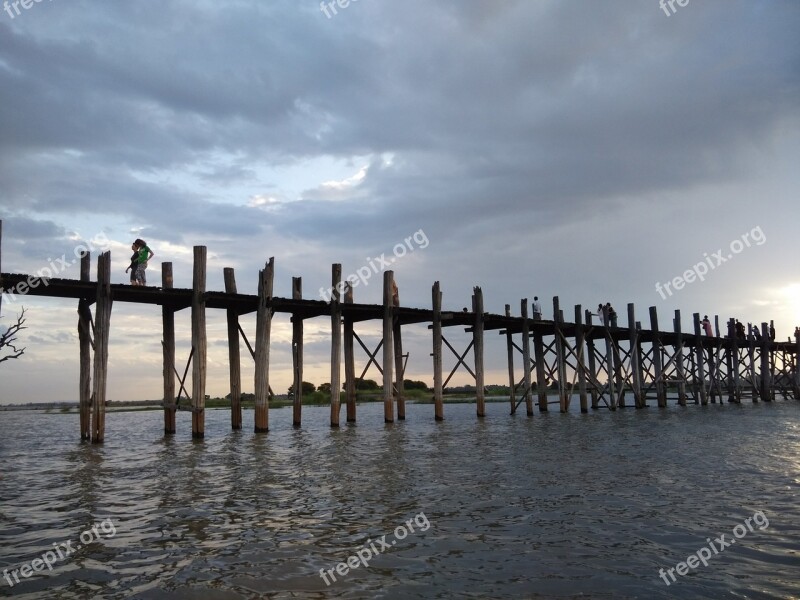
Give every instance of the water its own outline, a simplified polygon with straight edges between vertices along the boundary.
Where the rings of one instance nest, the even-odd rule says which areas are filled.
[[[12,412],[0,413],[0,566],[17,570],[62,543],[80,544],[80,534],[96,523],[102,526],[84,536],[90,542],[13,587],[0,577],[0,595],[26,599],[53,598],[237,599],[252,598],[800,598],[800,502],[800,402],[782,401],[776,403],[599,412],[509,417],[506,404],[488,404],[488,418],[476,420],[473,405],[446,405],[446,422],[434,423],[432,405],[409,405],[407,422],[384,426],[381,404],[360,405],[358,427],[328,428],[329,408],[304,407],[304,428],[291,428],[291,409],[272,410],[268,435],[252,434],[253,412],[245,412],[245,432],[230,432],[228,411],[208,411],[205,441],[191,441],[189,413],[179,413],[178,436],[164,439],[162,412],[109,413],[105,444],[97,447],[77,441],[77,415]],[[658,575],[707,545],[707,539],[727,535],[761,510],[769,525],[749,531],[728,548],[668,586]],[[335,573],[336,565],[384,534],[397,543],[343,577]],[[415,530],[399,541],[394,531],[416,515]],[[332,568],[337,580],[328,587],[318,573]]]

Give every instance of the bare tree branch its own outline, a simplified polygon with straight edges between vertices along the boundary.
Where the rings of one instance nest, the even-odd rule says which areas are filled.
[[[18,348],[16,345],[18,333],[22,330],[27,328],[24,326],[25,320],[24,316],[25,312],[24,306],[21,312],[17,319],[16,323],[6,329],[0,336],[0,352],[7,352],[5,356],[0,356],[0,363],[13,359],[19,358],[24,353],[25,348]]]

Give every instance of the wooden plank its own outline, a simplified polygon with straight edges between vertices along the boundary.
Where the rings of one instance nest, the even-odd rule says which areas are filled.
[[[631,384],[634,397],[634,403],[636,408],[641,408],[645,406],[642,390],[642,378],[641,359],[639,341],[639,331],[637,330],[635,316],[635,307],[633,303],[629,303],[627,307],[628,315],[629,343],[630,357],[629,357],[631,373]]]
[[[302,316],[297,312],[292,313],[292,349],[293,371],[293,427],[300,427],[302,418],[302,404],[303,392],[302,388],[303,376],[303,348],[304,324]],[[292,296],[293,300],[302,300],[302,277],[293,277],[292,282]]]
[[[98,257],[97,270],[97,288],[95,308],[95,347],[93,371],[93,404],[91,428],[91,443],[100,443],[104,442],[104,436],[108,356],[108,346],[112,301],[110,291],[110,269],[111,261],[110,252],[105,252]]]
[[[241,376],[239,330],[238,313],[229,307],[226,311],[229,364],[229,373],[231,408],[231,424],[232,430],[240,430],[242,426],[241,385]],[[226,294],[237,294],[237,289],[234,268],[224,268],[224,282]]]
[[[516,410],[516,379],[514,369],[514,349],[513,334],[510,329],[506,329],[507,359],[507,363],[509,383],[510,414],[515,414]],[[511,308],[509,304],[505,304],[505,316],[511,318]],[[527,307],[527,300],[523,298],[522,302],[523,306]],[[523,336],[525,335],[524,330],[525,328],[523,324]],[[525,368],[524,363],[522,368]],[[526,387],[526,394],[528,392]]]
[[[258,297],[258,306],[256,319],[255,364],[254,382],[255,388],[255,433],[264,433],[269,431],[269,370],[272,310],[271,304],[273,295],[274,275],[274,257],[271,257],[259,274]]]
[[[331,375],[330,408],[331,412],[330,421],[331,427],[339,427],[340,421],[341,366],[342,344],[341,278],[342,270],[342,265],[338,263],[332,265],[331,327]]]
[[[206,373],[207,347],[205,304],[207,251],[205,246],[194,246],[192,301],[191,313],[193,358],[192,371],[192,437],[196,439],[204,438]]]
[[[92,409],[91,386],[91,325],[92,319],[90,305],[88,299],[80,298],[78,305],[79,320],[78,325],[79,349],[79,396],[80,430],[81,440],[91,440],[91,413]],[[81,281],[89,282],[90,278],[91,260],[89,252],[83,251],[81,255],[80,274]]]
[[[393,314],[394,310],[393,297],[393,271],[388,270],[384,272],[383,291],[383,304],[384,308],[383,319],[383,359],[382,363],[383,377],[384,423],[392,423],[394,419],[393,388],[393,359],[394,346],[392,338],[393,334]]]
[[[354,324],[351,316],[345,314],[344,319],[344,349],[345,371],[345,394],[347,422],[352,423],[356,422],[356,380],[355,376],[354,333]],[[353,294],[353,286],[348,280],[345,285],[345,304],[353,304],[354,299]]]
[[[475,319],[473,331],[475,375],[476,385],[476,409],[478,417],[485,417],[486,413],[485,404],[484,361],[484,310],[482,289],[476,285],[472,299],[473,309]]]
[[[700,398],[701,405],[707,405],[708,403],[706,380],[705,355],[704,348],[705,340],[702,333],[701,326],[700,313],[693,313],[695,337],[696,342],[695,349],[695,379],[697,382]]]
[[[760,345],[761,349],[760,370],[760,387],[762,400],[768,402],[772,400],[772,371],[770,357],[772,345],[769,334],[769,325],[765,322],[761,322],[761,338]]]
[[[163,373],[164,431],[165,435],[171,435],[176,433],[176,424],[175,361],[175,339],[174,308],[165,304],[162,307],[162,341]],[[162,262],[162,289],[173,289],[173,267],[171,262]]]
[[[538,400],[539,413],[548,412],[547,385],[547,380],[545,366],[543,336],[540,327],[536,321],[533,326],[534,355],[536,366],[536,384]]]
[[[576,344],[577,360],[577,376],[579,392],[580,409],[582,413],[588,413],[588,403],[584,357],[585,351],[585,331],[582,320],[582,305],[575,305]]]
[[[555,331],[555,345],[556,363],[558,382],[557,380],[560,412],[567,413],[569,409],[570,399],[567,388],[566,373],[566,358],[563,335],[563,314],[560,308],[559,296],[554,296],[553,300]]]
[[[522,334],[523,372],[524,395],[526,406],[526,412],[527,416],[533,416],[533,408],[531,372],[530,333],[530,323],[528,317],[528,302],[526,297],[521,302]],[[514,384],[512,381],[512,388]]]
[[[598,382],[600,375],[596,363],[596,350],[594,340],[590,335],[587,340],[588,366],[592,381]],[[600,391],[595,383],[591,388],[590,392],[591,398],[591,408],[595,410],[599,409],[599,401]],[[593,327],[593,315],[589,310],[585,310],[585,316],[586,324],[590,332]]]
[[[653,365],[658,408],[664,408],[667,406],[666,393],[666,386],[664,380],[662,366],[662,351],[661,336],[658,327],[657,307],[649,307],[651,328],[653,339]]]
[[[440,421],[444,420],[443,407],[443,397],[442,348],[442,313],[441,309],[442,299],[442,294],[440,290],[440,284],[437,280],[432,287],[432,300],[433,316],[432,327],[433,355],[435,420]]]
[[[604,327],[605,359],[607,374],[607,382],[609,393],[609,408],[614,412],[617,408],[617,401],[615,377],[616,373],[614,354],[612,347],[612,342],[609,331],[610,319],[606,319]]]
[[[401,325],[398,308],[400,307],[399,292],[396,280],[393,280],[393,305],[396,309],[393,313],[393,333],[395,372],[395,379],[397,418],[399,420],[405,420],[404,376],[404,372],[402,338]]]
[[[673,322],[676,341],[674,348],[677,379],[678,395],[678,402],[680,406],[686,407],[686,379],[684,366],[683,343],[683,339],[680,310],[676,309]]]

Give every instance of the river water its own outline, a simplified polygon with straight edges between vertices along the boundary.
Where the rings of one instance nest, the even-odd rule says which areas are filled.
[[[205,441],[191,441],[189,413],[179,413],[178,435],[164,439],[162,412],[108,413],[105,445],[79,443],[77,415],[26,411],[0,413],[0,567],[9,574],[0,578],[0,596],[23,598],[141,598],[146,599],[345,598],[800,598],[800,401],[770,403],[634,409],[607,412],[509,416],[506,404],[488,404],[488,417],[478,421],[473,405],[446,405],[446,422],[435,423],[432,405],[408,405],[406,422],[384,425],[382,404],[359,405],[359,425],[328,428],[329,408],[305,407],[303,429],[291,428],[291,409],[271,410],[269,434],[253,434],[253,412],[245,412],[245,431],[230,432],[228,411],[207,411]],[[704,549],[711,557],[682,573],[675,566]]]

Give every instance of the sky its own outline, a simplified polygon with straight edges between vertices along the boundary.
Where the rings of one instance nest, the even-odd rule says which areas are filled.
[[[223,290],[223,268],[235,267],[239,292],[256,293],[259,268],[275,257],[275,296],[291,297],[291,277],[302,276],[305,298],[316,298],[330,285],[331,263],[341,263],[345,276],[390,258],[403,305],[430,309],[432,284],[441,282],[444,310],[462,310],[480,285],[487,312],[520,314],[520,301],[538,296],[549,319],[555,295],[571,319],[574,304],[612,303],[625,325],[628,302],[647,329],[649,306],[657,306],[663,330],[679,308],[687,332],[694,312],[758,323],[774,320],[778,338],[786,340],[800,322],[800,275],[797,258],[800,180],[800,4],[794,0],[708,0],[660,6],[658,0],[481,0],[316,2],[300,0],[139,0],[131,2],[59,0],[5,4],[0,15],[0,208],[3,272],[35,273],[48,267],[61,277],[80,277],[71,260],[84,244],[112,252],[112,281],[124,284],[132,239],[143,237],[156,254],[147,270],[149,284],[159,284],[161,261],[173,263],[176,287],[191,287],[193,245],[208,246],[208,290]],[[75,401],[79,392],[76,301],[20,296],[3,304],[0,327],[7,327],[25,306],[24,357],[0,364],[0,403]],[[160,311],[157,306],[113,304],[107,397],[112,400],[157,399],[162,396]],[[330,318],[306,321],[304,379],[316,384],[330,381]],[[225,312],[208,311],[208,394],[224,397],[228,390]],[[287,314],[274,317],[270,382],[277,394],[291,384],[291,326]],[[432,383],[431,335],[424,324],[403,329],[403,341],[409,356],[406,377]],[[507,383],[505,337],[489,331],[486,341],[486,383]],[[189,310],[176,315],[179,371],[190,354]],[[355,288],[356,302],[381,302],[380,274]],[[380,339],[380,322],[367,322],[355,329],[373,348]],[[470,336],[459,327],[444,334],[461,351]],[[253,391],[252,365],[243,353],[243,390]],[[243,316],[242,327],[254,339],[255,318]],[[462,369],[452,382],[474,383]],[[367,357],[358,353],[359,373]],[[447,356],[445,373],[456,363]]]

